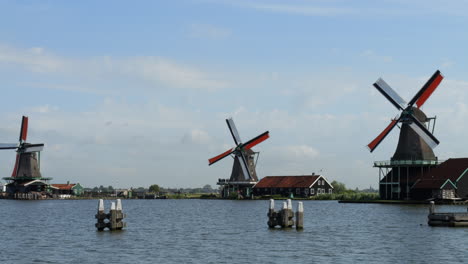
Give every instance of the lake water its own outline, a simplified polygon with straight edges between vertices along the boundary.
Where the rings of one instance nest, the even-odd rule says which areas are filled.
[[[97,200],[61,200],[27,201],[0,200],[0,220],[1,226],[0,239],[0,263],[205,263],[417,263],[453,263],[468,262],[468,228],[428,227],[427,222],[428,207],[420,205],[342,204],[332,201],[304,201],[304,231],[268,229],[266,222],[269,201],[182,200],[123,200],[123,209],[126,214],[127,229],[119,232],[97,232],[94,226]],[[466,206],[438,206],[437,211],[466,211]],[[110,206],[110,201],[106,201],[106,212]],[[276,201],[278,210],[281,204]],[[297,202],[293,201],[295,211]]]

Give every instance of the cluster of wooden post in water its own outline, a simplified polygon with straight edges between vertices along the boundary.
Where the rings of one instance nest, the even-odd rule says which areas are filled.
[[[279,211],[275,211],[275,204],[273,199],[270,199],[270,205],[268,213],[268,225],[270,228],[274,228],[279,225],[282,228],[291,228],[295,225],[297,230],[303,229],[303,225],[304,211],[303,204],[302,202],[298,202],[297,210],[295,214],[296,218],[296,221],[294,221],[294,213],[292,209],[292,203],[290,199],[283,203],[283,208]]]
[[[431,201],[430,203],[428,219],[428,224],[431,226],[438,226],[461,227],[468,227],[468,213],[457,212],[455,213],[436,213],[435,210],[435,205],[434,201]]]
[[[122,221],[126,215],[122,213],[122,204],[120,199],[117,199],[116,203],[114,202],[111,203],[111,208],[109,213],[105,213],[104,202],[101,198],[99,201],[97,214],[95,215],[97,222],[95,225],[98,231],[103,231],[106,227],[110,230],[121,230],[126,227],[126,223]]]

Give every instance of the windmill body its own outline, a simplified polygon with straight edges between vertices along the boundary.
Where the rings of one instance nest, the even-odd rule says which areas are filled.
[[[429,130],[428,123],[430,120],[422,110],[420,109],[438,86],[443,78],[440,71],[436,71],[426,83],[408,103],[401,97],[382,79],[378,79],[374,86],[384,97],[401,112],[400,116],[391,120],[390,124],[370,143],[367,146],[372,153],[389,133],[399,124],[401,125],[400,129],[399,140],[395,152],[389,161],[384,161],[374,162],[374,167],[379,167],[379,185],[380,195],[382,199],[410,199],[411,188],[420,176],[433,167],[437,166],[439,162],[433,150],[439,143],[437,139]]]
[[[51,179],[42,177],[40,170],[40,152],[43,150],[44,144],[31,144],[26,142],[28,130],[28,117],[23,116],[20,132],[19,143],[9,144],[0,144],[0,150],[6,150],[11,149],[16,150],[16,158],[11,177],[4,177],[3,179],[8,181],[6,188],[7,193],[11,195],[19,193],[44,192],[48,187],[47,181]]]
[[[233,193],[243,197],[248,197],[251,195],[252,187],[259,181],[255,170],[256,164],[256,157],[258,157],[258,152],[254,152],[251,148],[269,138],[269,132],[267,131],[252,139],[243,144],[233,120],[231,119],[226,119],[227,125],[230,131],[236,146],[219,155],[209,159],[209,165],[211,165],[230,155],[234,160],[232,171],[229,179],[219,179],[217,184],[221,186],[222,190],[221,193],[223,197],[228,197],[233,194]]]
[[[397,147],[395,152],[391,160],[399,161],[400,160],[438,160],[434,153],[433,149],[411,128],[409,124],[402,123],[400,130],[399,138]],[[415,117],[420,122],[424,124],[427,122],[428,118],[419,108],[413,107],[412,110]]]
[[[234,164],[233,162],[232,172],[229,181],[232,182],[258,182],[258,179],[255,168],[256,164],[255,162],[255,158],[258,154],[258,152],[254,152],[254,151],[250,149],[246,149],[248,150],[245,150],[244,156],[246,160],[247,166],[246,166],[251,178],[247,178],[244,174],[241,163],[240,158],[234,158]]]

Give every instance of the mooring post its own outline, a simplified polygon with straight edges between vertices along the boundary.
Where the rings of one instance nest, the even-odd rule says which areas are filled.
[[[276,214],[274,208],[275,208],[274,199],[270,199],[270,204],[268,214],[268,219],[269,217],[268,223],[267,223],[270,228],[274,228],[277,224],[276,218]]]
[[[292,203],[291,199],[287,199],[287,214],[288,216],[286,226],[288,227],[292,227],[294,224],[294,219],[293,221],[294,214],[292,208]]]
[[[430,201],[429,212],[429,214],[434,214],[435,212],[435,203],[434,201]]]
[[[117,221],[116,203],[114,202],[111,203],[111,208],[109,214],[109,229],[111,230],[115,230],[116,225]]]
[[[304,215],[304,213],[303,202],[298,202],[297,210],[296,215],[296,230],[303,229]]]
[[[126,227],[126,223],[122,221],[125,216],[122,211],[122,204],[121,199],[117,199],[115,218],[116,220],[113,228],[115,229],[113,230],[120,230]]]
[[[105,222],[104,221],[107,217],[107,216],[104,211],[105,211],[103,199],[100,199],[98,203],[98,210],[96,215],[95,216],[96,220],[97,218],[97,222],[95,225],[98,230],[99,231],[103,231],[106,226],[107,226]]]
[[[281,211],[280,212],[280,226],[283,228],[287,227],[288,217],[287,202],[283,202],[283,206]]]

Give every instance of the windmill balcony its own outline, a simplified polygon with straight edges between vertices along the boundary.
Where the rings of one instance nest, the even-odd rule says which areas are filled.
[[[229,179],[223,179],[219,178],[217,184],[218,185],[227,185],[229,183]]]
[[[388,167],[403,166],[407,166],[436,165],[440,165],[438,164],[445,162],[442,160],[388,160],[384,161],[375,161],[374,163],[374,167]]]

